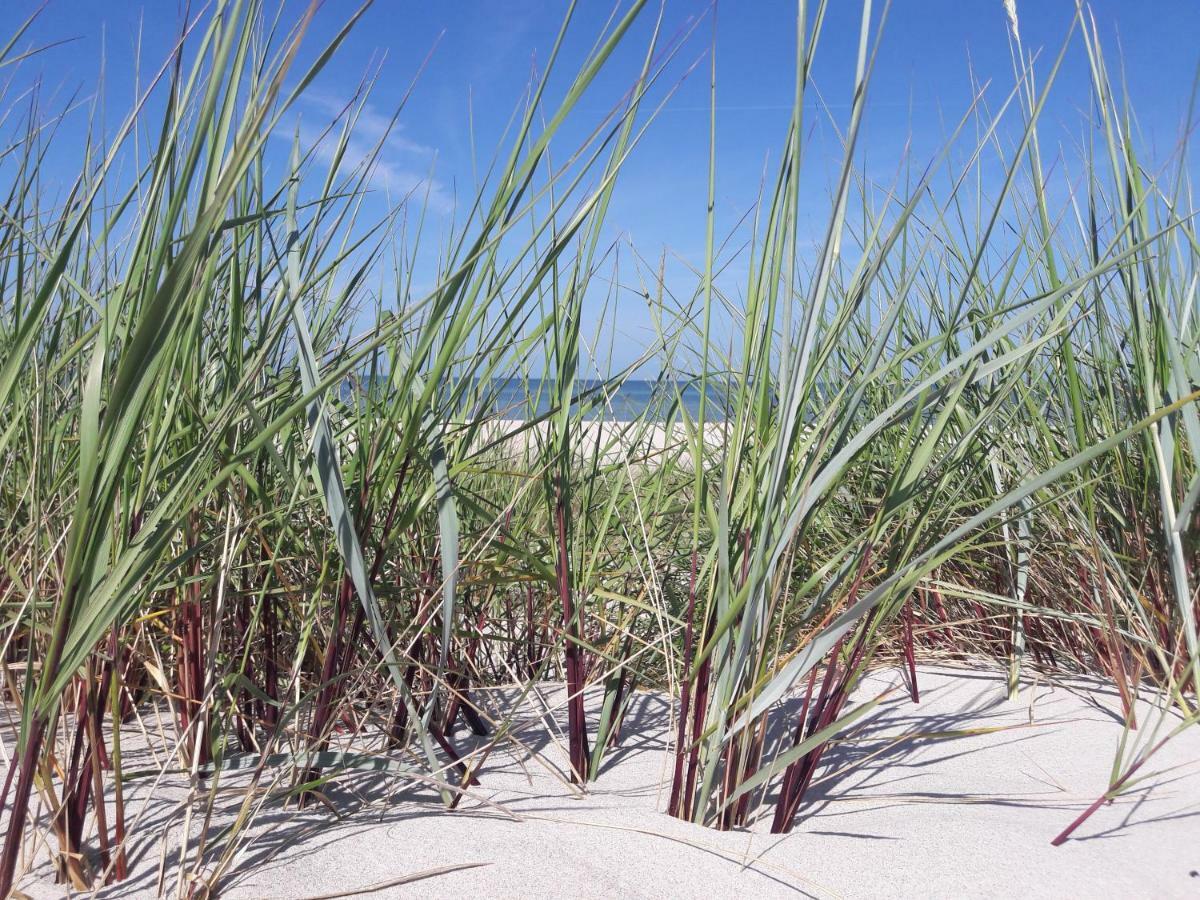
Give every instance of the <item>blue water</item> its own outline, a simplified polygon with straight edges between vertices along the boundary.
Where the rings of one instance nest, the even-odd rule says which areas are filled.
[[[645,417],[660,421],[673,417],[680,418],[678,406],[682,405],[693,419],[698,415],[701,396],[700,386],[690,383],[677,385],[658,380],[628,379],[615,385],[593,380],[576,380],[574,395],[584,407],[583,418],[628,421]],[[553,382],[541,379],[493,379],[485,390],[478,391],[483,400],[473,410],[504,418],[523,419],[545,415],[549,411]],[[725,391],[710,381],[705,412],[707,421],[715,421],[724,418],[726,405]]]

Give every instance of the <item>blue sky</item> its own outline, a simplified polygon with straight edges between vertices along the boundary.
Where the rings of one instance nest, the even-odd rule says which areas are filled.
[[[363,139],[383,126],[431,48],[435,48],[382,158],[377,186],[400,191],[428,182],[434,230],[448,222],[456,197],[472,194],[469,108],[482,160],[496,144],[536,65],[545,61],[566,9],[562,0],[423,2],[377,0],[300,109],[309,134],[348,100],[365,72],[380,65]],[[917,161],[933,153],[946,129],[966,109],[971,93],[970,74],[994,81],[990,96],[999,101],[1013,80],[1002,0],[894,0],[888,15],[861,146],[868,170],[889,173],[910,136]],[[666,36],[701,20],[661,83],[655,99],[675,90],[622,175],[609,217],[611,235],[627,235],[645,257],[655,259],[664,248],[699,265],[703,258],[708,122],[707,52],[713,35],[709,3],[667,0],[663,19]],[[787,0],[726,0],[717,8],[718,232],[732,227],[754,201],[765,164],[776,162],[786,128],[793,85],[795,3]],[[156,68],[175,37],[181,5],[175,2],[52,0],[26,43],[75,38],[23,64],[14,83],[41,76],[46,95],[94,92],[103,56],[111,121],[127,108],[133,94],[136,36],[142,30],[142,69]],[[1148,143],[1164,156],[1176,139],[1199,61],[1200,7],[1192,0],[1100,0],[1091,6],[1110,54],[1123,54],[1125,74]],[[862,6],[850,0],[833,0],[818,54],[814,81],[837,119],[846,116]],[[564,134],[563,149],[610,108],[635,77],[654,18],[653,4],[583,102],[575,126]],[[1087,101],[1087,70],[1082,47],[1076,39],[1043,120],[1043,141],[1054,147],[1076,132]],[[1074,13],[1074,0],[1017,0],[1025,48],[1043,48],[1048,61],[1058,51]],[[613,5],[599,0],[581,0],[562,55],[568,61],[581,59],[607,21]],[[621,334],[612,365],[630,361],[653,333],[644,311],[632,296],[618,318]],[[814,199],[827,185],[827,161],[835,157],[831,131],[814,114],[809,175]],[[358,4],[327,0],[316,18],[309,47],[322,43]],[[0,34],[8,34],[42,0],[6,0],[0,7]],[[62,135],[82,134],[85,112]],[[61,147],[67,172],[73,146]],[[670,277],[686,281],[681,263]],[[679,81],[698,59],[701,68]]]

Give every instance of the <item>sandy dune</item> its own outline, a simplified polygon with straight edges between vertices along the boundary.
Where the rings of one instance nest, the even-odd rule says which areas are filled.
[[[1195,897],[1200,890],[1200,728],[1169,743],[1146,769],[1162,772],[1137,791],[1098,811],[1067,845],[1054,849],[1048,841],[1104,789],[1119,734],[1112,695],[1081,682],[1069,687],[1027,684],[1016,702],[1006,701],[998,673],[925,668],[920,675],[922,702],[914,706],[902,690],[893,691],[827,759],[845,771],[814,789],[815,800],[790,836],[771,836],[764,821],[747,831],[721,833],[671,819],[662,812],[667,801],[669,708],[661,694],[639,694],[630,715],[624,745],[610,757],[598,783],[583,797],[565,783],[560,710],[539,716],[536,703],[517,723],[520,744],[494,750],[483,767],[480,786],[456,814],[441,813],[430,790],[401,786],[397,779],[377,775],[348,777],[330,794],[338,813],[321,806],[302,813],[277,808],[263,813],[255,841],[241,851],[222,888],[225,898],[403,897],[576,898],[627,897]],[[166,785],[147,806],[143,842],[132,847],[135,869],[131,881],[100,896],[152,897],[158,876],[161,833],[172,829],[176,845],[183,815],[181,785]],[[62,897],[62,889],[48,881],[44,846],[40,865],[20,886],[31,898]],[[869,677],[857,697],[874,696],[900,679],[890,670]],[[896,740],[903,735],[986,729],[970,736]],[[394,882],[406,875],[471,864],[403,885]],[[166,890],[173,896],[177,863],[168,857],[163,868]],[[562,691],[549,685],[542,694],[548,708],[555,708]]]

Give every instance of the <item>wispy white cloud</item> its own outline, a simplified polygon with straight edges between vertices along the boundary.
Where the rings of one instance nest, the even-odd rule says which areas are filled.
[[[341,163],[342,171],[347,172],[366,164],[378,147],[379,151],[372,164],[368,180],[371,188],[386,193],[393,202],[407,198],[418,204],[425,203],[431,211],[441,214],[449,213],[455,205],[451,193],[434,175],[437,153],[435,148],[412,139],[404,134],[402,123],[392,121],[392,117],[368,102],[358,112]],[[341,135],[340,125],[327,129],[328,124],[356,108],[353,104],[347,110],[347,101],[329,93],[311,91],[301,97],[303,107],[299,120],[299,134],[302,147],[313,152],[314,157],[327,163],[332,161]],[[294,122],[281,126],[273,136],[291,141],[298,125]]]

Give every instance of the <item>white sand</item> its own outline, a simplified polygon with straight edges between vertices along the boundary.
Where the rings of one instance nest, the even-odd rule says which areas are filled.
[[[678,422],[669,427],[662,423],[632,423],[616,421],[586,420],[576,424],[571,431],[572,447],[578,455],[590,459],[597,455],[604,463],[628,462],[639,464],[676,459],[683,463],[690,463],[690,439],[687,427]],[[522,420],[496,419],[482,423],[472,444],[477,449],[491,445],[493,451],[513,458],[520,457],[546,443],[552,434],[553,422],[545,421],[528,424]],[[704,430],[705,443],[710,448],[718,447],[727,440],[726,424],[722,422],[708,422]]]
[[[520,735],[545,761],[523,759],[515,750],[496,750],[484,765],[476,797],[453,815],[439,811],[426,789],[385,797],[396,781],[347,779],[336,794],[339,819],[323,806],[303,813],[271,810],[223,886],[225,898],[301,898],[358,891],[420,871],[468,863],[485,864],[362,895],[369,897],[823,897],[1200,897],[1200,727],[1168,744],[1145,771],[1171,770],[1095,814],[1066,845],[1055,849],[1048,842],[1104,789],[1120,730],[1110,692],[1026,684],[1017,703],[1004,700],[1001,676],[987,671],[923,669],[921,674],[922,703],[915,706],[899,690],[869,714],[854,740],[827,755],[850,770],[812,790],[816,798],[791,836],[771,836],[763,823],[746,832],[719,833],[665,816],[668,767],[666,700],[655,694],[638,694],[623,746],[610,757],[598,783],[580,798],[548,769],[566,761],[559,739],[534,717]],[[152,896],[158,867],[159,833],[182,819],[165,798],[150,807],[154,840],[134,845],[135,870],[126,884],[101,896]],[[1001,730],[952,739],[893,742],[901,734],[1006,726]],[[46,881],[44,865],[20,886],[33,898],[63,896],[62,888]],[[871,696],[899,678],[890,672],[872,676],[857,696]],[[172,889],[175,868],[168,862],[166,885]]]

